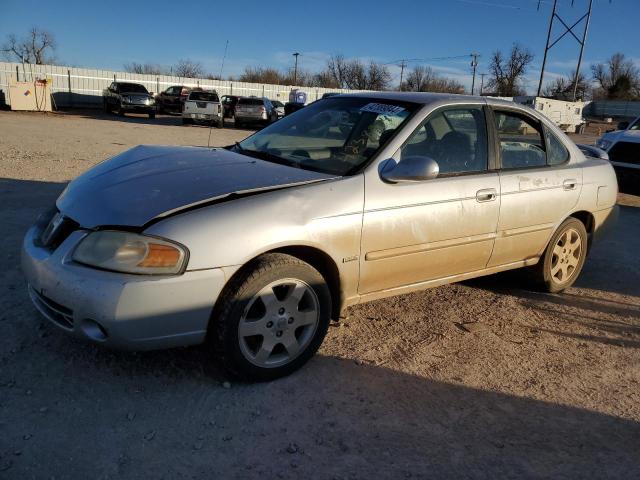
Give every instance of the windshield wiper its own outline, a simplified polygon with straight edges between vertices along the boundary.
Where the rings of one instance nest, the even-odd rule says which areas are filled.
[[[268,152],[257,150],[247,149],[240,147],[240,153],[249,156],[270,162],[293,167],[301,168],[298,163],[290,160]]]

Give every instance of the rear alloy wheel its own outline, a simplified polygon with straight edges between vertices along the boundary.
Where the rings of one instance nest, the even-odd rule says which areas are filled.
[[[588,242],[588,236],[583,223],[575,218],[569,218],[563,222],[551,239],[540,262],[538,266],[539,275],[546,290],[552,293],[560,292],[571,286],[580,274],[586,257]]]
[[[330,319],[331,299],[328,287],[322,275],[310,265],[295,257],[282,254],[268,254],[260,257],[237,275],[226,289],[221,300],[221,307],[212,329],[213,340],[227,370],[233,375],[244,379],[261,381],[274,379],[290,374],[309,360],[318,349],[326,333]]]

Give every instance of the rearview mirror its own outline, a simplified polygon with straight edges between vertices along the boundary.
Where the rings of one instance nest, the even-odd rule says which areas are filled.
[[[619,122],[617,126],[617,130],[626,130],[629,126],[629,122],[627,121],[621,121],[623,122]]]
[[[435,178],[439,175],[439,166],[437,162],[428,156],[410,156],[403,158],[398,164],[392,158],[387,162],[380,174],[381,179],[388,183],[419,182]]]

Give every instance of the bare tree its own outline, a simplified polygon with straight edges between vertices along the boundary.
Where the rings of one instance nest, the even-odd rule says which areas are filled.
[[[188,59],[182,59],[174,66],[173,71],[174,75],[182,77],[195,78],[204,76],[204,70],[203,65],[199,62]]]
[[[392,78],[388,68],[384,65],[372,62],[365,66],[359,59],[345,59],[343,55],[334,55],[328,60],[326,69],[315,76],[316,82],[321,79],[330,88],[341,88],[371,90],[384,90],[389,88]]]
[[[1,50],[8,59],[13,59],[22,63],[41,64],[53,63],[54,59],[53,53],[56,48],[56,43],[53,34],[45,30],[33,27],[26,36],[20,39],[14,34],[8,35],[7,39]]]
[[[515,96],[525,93],[521,85],[522,79],[526,73],[527,68],[533,60],[534,56],[528,49],[524,48],[517,44],[513,44],[509,56],[506,60],[501,51],[495,51],[491,59],[489,68],[490,76],[488,86],[496,94],[500,96]]]
[[[602,97],[609,99],[634,99],[640,97],[640,70],[631,59],[626,59],[624,54],[620,53],[615,53],[605,62],[592,65],[592,71],[593,77],[599,84],[599,91],[595,92],[595,96]]]
[[[548,97],[561,100],[572,100],[573,98],[574,83],[575,79],[575,71],[570,73],[567,77],[557,77],[545,87],[543,94]],[[591,86],[585,75],[581,71],[578,76],[576,93],[578,98],[583,100],[587,98],[591,95]]]
[[[406,79],[401,86],[401,90],[406,91],[431,92],[448,93],[460,94],[464,93],[464,87],[456,80],[444,77],[440,77],[430,66],[416,66],[408,73]]]
[[[168,73],[167,69],[157,64],[132,62],[130,63],[124,64],[124,69],[126,72],[140,74],[160,75],[164,75]]]

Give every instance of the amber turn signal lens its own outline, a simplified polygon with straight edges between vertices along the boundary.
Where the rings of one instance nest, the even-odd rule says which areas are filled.
[[[146,257],[136,266],[141,267],[159,267],[159,268],[176,266],[181,261],[181,253],[178,249],[165,245],[154,243],[148,243],[148,251]]]

